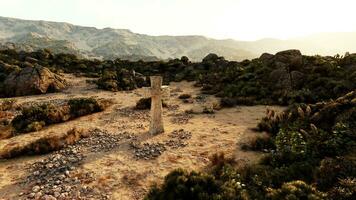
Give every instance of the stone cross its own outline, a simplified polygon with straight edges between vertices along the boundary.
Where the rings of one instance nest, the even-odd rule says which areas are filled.
[[[144,97],[151,97],[151,118],[150,127],[149,131],[151,135],[154,135],[165,132],[164,131],[162,112],[162,99],[168,99],[169,95],[169,87],[167,86],[162,86],[162,77],[160,76],[150,76],[151,88],[144,88],[145,93]]]

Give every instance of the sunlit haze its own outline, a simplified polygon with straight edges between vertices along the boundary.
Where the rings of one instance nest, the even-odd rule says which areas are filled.
[[[68,22],[73,24],[101,28],[106,27],[128,29],[134,32],[152,35],[203,35],[208,37],[221,39],[228,38],[240,40],[255,40],[263,38],[276,38],[283,39],[323,32],[348,32],[356,30],[356,14],[354,10],[356,6],[356,1],[352,0],[222,0],[216,1],[208,0],[93,0],[13,0],[9,1],[0,1],[0,16],[26,19]]]

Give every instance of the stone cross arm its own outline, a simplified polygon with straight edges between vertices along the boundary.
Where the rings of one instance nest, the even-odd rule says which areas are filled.
[[[161,97],[163,100],[167,100],[170,96],[170,90],[169,86],[165,85],[161,86],[161,89],[160,94],[154,94],[157,95],[161,95]],[[154,92],[157,92],[157,90],[154,91],[151,87],[144,87],[142,88],[143,90],[143,96],[144,98],[148,98],[152,97]]]

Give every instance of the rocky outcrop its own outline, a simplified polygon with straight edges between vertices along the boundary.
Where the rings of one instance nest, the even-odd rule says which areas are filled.
[[[129,70],[121,68],[114,69],[116,70],[110,69],[104,70],[102,77],[98,80],[98,87],[104,89],[114,91],[131,90],[145,86],[149,86],[148,81],[145,76],[132,70]]]
[[[61,76],[50,71],[48,68],[37,65],[33,67],[26,67],[19,71],[14,71],[7,76],[3,83],[3,90],[2,95],[7,97],[16,96],[33,95],[38,94],[42,94],[50,92],[58,92],[66,87],[66,83],[65,79]]]
[[[295,69],[302,66],[303,62],[303,57],[300,51],[299,50],[291,49],[292,50],[287,50],[279,52],[275,55],[275,59],[274,57],[276,63],[280,63],[282,65]]]

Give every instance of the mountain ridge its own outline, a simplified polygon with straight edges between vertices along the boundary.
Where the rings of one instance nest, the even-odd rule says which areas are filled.
[[[145,34],[135,33],[128,29],[101,28],[74,25],[66,22],[55,22],[40,20],[27,20],[4,17],[0,17],[0,42],[12,46],[14,45],[16,49],[31,51],[46,48],[50,49],[56,53],[70,53],[86,57],[110,59],[119,58],[151,60],[165,60],[184,56],[188,56],[191,60],[196,61],[200,60],[209,53],[215,53],[223,56],[230,60],[236,60],[251,59],[257,57],[265,52],[273,53],[287,49],[299,49],[305,54],[319,54],[323,55],[342,54],[347,51],[356,52],[356,33],[351,32],[349,33],[337,33],[319,34],[285,40],[266,38],[254,41],[239,41],[231,39],[226,39],[218,40],[211,38],[197,35],[175,36],[164,35],[158,36],[152,36]]]

